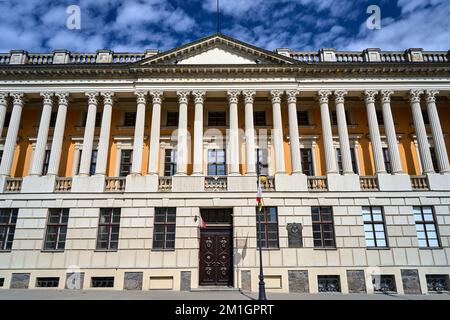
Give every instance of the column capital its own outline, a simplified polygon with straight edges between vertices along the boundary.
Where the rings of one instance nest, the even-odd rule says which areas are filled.
[[[152,98],[152,103],[155,104],[161,104],[163,99],[163,91],[161,90],[153,90],[149,92]]]
[[[43,97],[43,104],[50,104],[50,106],[53,102],[54,93],[52,92],[41,92],[40,95],[41,96]]]
[[[24,93],[18,92],[14,92],[16,93],[11,93],[10,95],[13,99],[13,104],[15,105],[19,105],[23,106],[24,102]]]
[[[179,103],[185,103],[187,104],[189,99],[190,93],[190,91],[186,90],[179,90],[181,91],[177,91],[176,93],[178,97]]]
[[[281,96],[283,93],[283,91],[281,90],[271,90],[270,92],[272,99],[272,103],[281,103]]]
[[[256,94],[256,91],[254,90],[245,90],[243,91],[244,99],[245,103],[252,103],[254,102],[254,98]]]
[[[366,104],[369,103],[375,103],[375,97],[378,93],[378,91],[376,90],[365,90],[364,92],[364,96]]]
[[[432,89],[428,89],[430,90],[426,90],[426,99],[427,103],[434,103],[436,100],[435,94],[436,96],[439,92],[438,90]]]
[[[329,90],[320,90],[318,91],[319,101],[321,103],[328,103],[329,101],[329,96],[331,95],[331,91]]]
[[[344,98],[346,94],[347,96],[347,91],[345,90],[337,90],[335,91],[334,92],[335,98],[335,102],[338,103],[344,103],[345,98]]]
[[[6,105],[7,103],[7,99],[9,95],[8,93],[0,92],[0,104],[2,105]]]
[[[297,101],[297,96],[299,93],[299,91],[297,90],[288,90],[286,91],[287,97],[287,102],[290,103],[296,103]]]
[[[391,96],[394,92],[395,91],[388,89],[384,89],[386,90],[381,90],[381,99],[382,103],[390,103],[391,101]]]
[[[417,89],[414,89],[410,90],[410,102],[420,102],[420,97],[423,93],[423,90]]]
[[[140,104],[145,104],[146,102],[146,97],[148,93],[147,91],[135,91],[135,95],[137,96],[137,103]]]
[[[108,91],[106,92],[101,92],[101,96],[103,96],[104,105],[105,104],[107,104],[112,105],[114,101],[114,92]]]
[[[204,90],[196,90],[191,93],[195,96],[194,97],[195,103],[202,103],[204,102],[204,98],[206,93]]]
[[[58,100],[58,104],[61,105],[68,105],[69,99],[70,94],[67,92],[57,92],[59,93],[55,93],[55,97],[56,96]]]
[[[88,102],[89,104],[93,104],[97,105],[98,101],[97,98],[99,94],[99,92],[87,92],[85,93],[88,98]]]
[[[239,97],[239,96],[241,92],[240,90],[229,90],[228,89],[227,94],[229,102],[230,103],[238,103]]]

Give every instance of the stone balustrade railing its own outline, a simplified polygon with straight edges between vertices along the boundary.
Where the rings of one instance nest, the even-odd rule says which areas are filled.
[[[422,176],[410,176],[411,184],[413,190],[429,190],[429,186],[427,177],[424,175],[420,175]]]
[[[105,184],[105,190],[108,192],[123,192],[125,191],[126,179],[125,177],[106,177]]]
[[[204,190],[207,191],[226,191],[227,189],[227,177],[225,176],[207,176],[205,177],[205,181]]]
[[[70,177],[57,177],[56,180],[55,188],[55,192],[70,192],[72,187],[72,178]]]
[[[165,192],[172,191],[172,177],[159,177],[159,180],[158,191]]]
[[[315,191],[326,191],[328,187],[327,186],[327,179],[326,177],[312,176],[308,176],[307,179],[307,184],[308,190]]]
[[[261,185],[261,189],[267,191],[275,191],[275,177],[263,176],[262,176],[260,178]]]
[[[373,176],[361,176],[360,179],[360,184],[361,190],[377,190],[379,189],[377,177]]]
[[[5,192],[16,193],[14,192],[19,192],[21,191],[23,178],[14,178],[10,177],[6,179],[5,190]]]

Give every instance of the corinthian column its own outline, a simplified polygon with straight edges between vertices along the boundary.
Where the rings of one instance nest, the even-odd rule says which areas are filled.
[[[82,153],[81,158],[79,174],[81,176],[88,176],[90,173],[90,165],[91,161],[94,138],[95,128],[95,121],[98,101],[97,98],[99,94],[98,92],[90,92],[85,94],[88,96],[88,110],[83,141]]]
[[[323,139],[326,169],[327,174],[338,173],[334,147],[333,149],[333,144],[331,124],[328,105],[329,101],[329,95],[331,95],[331,91],[327,90],[320,90],[318,93],[319,97],[321,117]]]
[[[0,137],[1,139],[2,135],[5,119],[7,110],[7,103],[8,93],[0,93]]]
[[[188,153],[188,132],[187,128],[188,122],[188,103],[190,92],[188,91],[178,91],[177,94],[179,101],[179,118],[177,136],[177,175],[187,175]]]
[[[378,174],[382,173],[386,173],[386,170],[384,160],[378,123],[375,106],[375,97],[379,92],[375,90],[367,90],[364,92],[369,128],[372,148],[375,166],[375,173]]]
[[[148,165],[148,173],[154,175],[158,175],[158,164],[160,144],[160,137],[161,115],[161,106],[163,98],[163,91],[151,91],[150,93],[152,97],[152,119],[150,141]]]
[[[55,95],[58,99],[58,108],[56,122],[53,135],[51,150],[47,175],[58,175],[64,135],[66,118],[69,93],[56,93]]]
[[[283,145],[283,130],[282,126],[281,105],[281,96],[284,92],[280,90],[271,90],[270,93],[272,98],[273,120],[273,132],[274,142],[275,164],[275,173],[285,173],[285,165]]]
[[[335,100],[337,120],[338,129],[340,145],[341,155],[342,160],[343,174],[354,174],[353,170],[351,156],[351,152],[348,133],[347,126],[347,121],[345,112],[344,101],[344,97],[348,92],[343,90],[339,90],[334,92],[335,96]]]
[[[431,129],[435,148],[439,170],[440,173],[450,173],[450,168],[449,161],[444,138],[436,106],[435,100],[435,95],[439,93],[437,90],[427,90],[426,93],[427,110],[430,122]]]
[[[192,92],[195,98],[195,108],[194,131],[194,144],[193,171],[193,175],[203,175],[203,104],[205,95],[205,91],[201,91],[197,90]]]
[[[143,143],[144,138],[145,118],[146,97],[147,93],[146,91],[139,91],[135,93],[137,97],[137,109],[135,127],[133,146],[132,167],[131,173],[134,175],[141,175],[142,169]],[[156,155],[149,155],[152,156],[157,157],[157,153]],[[158,101],[155,102],[158,103]]]
[[[433,173],[434,171],[429,144],[420,104],[420,97],[423,93],[423,90],[414,89],[410,91],[410,103],[412,112],[413,120],[417,138],[420,156],[424,173]]]
[[[229,90],[227,93],[229,102],[230,116],[229,141],[229,152],[230,156],[229,170],[229,175],[239,175],[239,146],[238,123],[238,99],[241,91],[235,90]]]
[[[113,102],[114,92],[102,92],[101,95],[103,96],[104,106],[102,114],[102,118],[100,134],[98,148],[97,156],[96,173],[98,175],[106,175],[107,169],[107,163],[109,151],[110,133]]]
[[[298,90],[287,90],[288,116],[289,125],[290,145],[291,160],[292,170],[292,174],[301,173],[300,145],[299,142],[298,122],[297,117],[297,100]]]
[[[42,174],[42,170],[45,156],[45,152],[48,138],[48,134],[52,109],[53,99],[54,93],[49,92],[45,92],[40,94],[43,98],[43,107],[39,127],[37,139],[32,159],[30,171],[30,175],[34,176]]]
[[[245,130],[246,152],[246,175],[253,175],[256,173],[255,166],[255,137],[253,115],[253,108],[254,98],[257,92],[253,90],[245,90],[243,92],[245,104]]]

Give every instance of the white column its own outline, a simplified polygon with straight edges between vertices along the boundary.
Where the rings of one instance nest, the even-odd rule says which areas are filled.
[[[187,175],[188,151],[188,132],[187,128],[188,122],[188,103],[190,92],[188,91],[178,91],[177,94],[179,101],[179,117],[177,137],[177,175]]]
[[[161,115],[161,107],[163,96],[163,91],[151,91],[150,93],[152,97],[152,118],[150,140],[149,152],[148,167],[148,173],[154,175],[158,175],[158,167],[160,144],[160,137]]]
[[[91,161],[95,129],[95,121],[97,109],[98,99],[97,101],[98,92],[90,92],[85,94],[88,96],[88,110],[83,141],[83,145],[82,150],[80,167],[79,174],[81,176],[89,176],[90,170],[90,165]]]
[[[450,173],[450,166],[449,162],[448,155],[442,130],[439,117],[437,110],[435,101],[436,101],[435,95],[439,93],[437,90],[427,90],[426,93],[427,110],[429,118],[435,149],[439,170],[440,173]]]
[[[364,91],[367,113],[371,142],[374,160],[375,166],[375,174],[386,173],[380,134],[379,129],[376,112],[375,105],[375,96],[379,92],[375,90],[368,90]]]
[[[135,127],[133,149],[132,166],[131,173],[134,175],[141,175],[142,169],[143,143],[144,139],[145,117],[146,98],[147,92],[143,91],[139,91],[135,93],[137,97],[137,109]],[[119,161],[119,159],[116,160]]]
[[[53,134],[49,164],[47,175],[53,175],[57,176],[59,171],[60,161],[62,151],[62,147],[64,138],[65,125],[67,112],[68,102],[69,93],[56,93],[55,95],[58,99],[58,108],[56,122]]]
[[[104,105],[102,115],[102,119],[100,133],[98,148],[96,170],[95,175],[107,175],[107,166],[109,151],[110,137],[111,123],[113,103],[114,92],[102,92],[103,99]]]
[[[342,90],[338,90],[334,92],[335,97],[335,101],[337,120],[339,138],[343,172],[344,175],[349,174],[353,174],[351,152],[348,133],[344,102],[344,97],[347,93],[347,91]]]
[[[72,176],[78,175],[78,170],[80,161],[81,149],[80,150],[79,146],[75,146],[74,155],[72,171]]]
[[[8,94],[9,93],[0,93],[0,137],[1,139],[5,120],[6,117],[7,107],[8,100],[7,102]]]
[[[255,136],[253,116],[253,108],[254,98],[257,92],[253,90],[245,90],[243,92],[245,103],[245,130],[246,152],[246,175],[255,175],[256,171],[255,164]]]
[[[320,90],[318,93],[319,97],[321,117],[322,129],[323,141],[325,158],[326,170],[326,174],[338,173],[336,160],[335,151],[333,147],[333,142],[331,125],[328,101],[329,103],[329,95],[331,95],[331,91],[327,90]]]
[[[403,173],[397,139],[395,127],[390,104],[391,98],[389,97],[393,94],[393,90],[381,90],[381,95],[383,119],[384,125],[388,146],[389,154],[391,162],[392,172],[394,174],[399,174]]]
[[[13,160],[17,142],[18,133],[24,101],[23,99],[24,95],[23,93],[12,93],[11,95],[13,99],[13,109],[6,137],[0,168],[0,175],[9,176],[11,171],[12,165]]]
[[[194,145],[193,168],[193,175],[203,175],[203,104],[205,95],[205,91],[192,91],[195,98],[195,108],[194,131]]]
[[[229,102],[229,117],[230,121],[229,134],[229,156],[229,175],[239,175],[239,143],[238,120],[238,99],[241,91],[235,90],[228,90],[227,94]]]
[[[287,90],[288,114],[289,127],[290,143],[291,163],[292,169],[292,174],[301,173],[300,145],[299,142],[298,122],[297,117],[297,100],[298,90]]]
[[[412,112],[413,120],[417,138],[420,156],[421,162],[422,160],[423,173],[434,173],[434,171],[428,139],[424,122],[421,108],[420,103],[420,97],[423,93],[423,90],[414,89],[410,91],[410,103]]]
[[[41,175],[45,156],[46,145],[47,145],[49,127],[52,110],[53,99],[54,93],[48,92],[44,92],[40,94],[43,98],[43,105],[36,144],[33,153],[29,175],[36,176]]]
[[[275,174],[280,173],[285,173],[284,147],[283,144],[283,132],[281,110],[281,96],[284,92],[280,90],[272,90],[270,92],[272,100],[273,118],[273,133],[274,141],[275,165]]]

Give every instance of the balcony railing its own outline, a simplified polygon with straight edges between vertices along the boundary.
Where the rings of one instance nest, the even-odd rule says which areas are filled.
[[[70,177],[57,177],[56,180],[55,188],[55,192],[70,192],[72,187],[72,178]]]
[[[429,186],[427,177],[424,175],[420,175],[422,176],[410,176],[411,184],[413,190],[429,190]]]
[[[21,191],[22,186],[22,182],[23,178],[12,178],[10,177],[6,179],[6,181],[5,192],[16,193]]]
[[[318,176],[308,176],[307,178],[307,182],[308,190],[318,191],[327,190],[327,181],[326,177]]]
[[[105,183],[105,190],[108,192],[124,192],[125,190],[126,178],[124,177],[107,177]]]
[[[379,189],[377,177],[373,176],[361,176],[360,179],[360,184],[361,190],[377,190]]]
[[[275,191],[275,178],[273,177],[265,176],[261,176],[260,178],[262,191],[263,190],[268,191]]]
[[[204,187],[205,191],[226,191],[227,189],[227,177],[225,176],[206,176],[205,179],[205,183]]]
[[[159,177],[159,180],[158,191],[163,192],[173,191],[172,190],[172,177]]]

